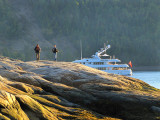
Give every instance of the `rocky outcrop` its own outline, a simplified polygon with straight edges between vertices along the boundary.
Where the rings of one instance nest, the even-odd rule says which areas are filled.
[[[157,89],[140,80],[129,77],[111,74],[110,74],[91,68],[78,64],[67,62],[40,61],[38,62],[35,61],[25,62],[22,61],[9,59],[4,57],[0,57],[0,119],[6,119],[4,120],[15,119],[19,120],[23,119],[26,120],[30,119],[32,120],[37,119],[60,120],[64,119],[91,120],[101,119],[110,120],[122,119],[127,120],[155,120],[160,118],[160,93],[159,89]]]

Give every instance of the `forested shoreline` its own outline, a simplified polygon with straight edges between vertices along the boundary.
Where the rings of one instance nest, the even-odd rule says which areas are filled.
[[[46,41],[52,44],[56,43],[61,51],[59,54],[59,60],[64,61],[72,61],[80,58],[80,46],[79,42],[82,41],[83,47],[83,57],[89,57],[93,54],[106,43],[110,44],[112,47],[107,54],[114,55],[125,63],[131,60],[135,66],[155,66],[160,65],[160,47],[159,49],[160,41],[160,0],[122,0],[55,0],[27,0],[29,1],[21,0],[27,3],[28,8],[31,13],[31,18],[34,18],[34,21],[40,30],[43,36]],[[2,17],[0,19],[0,44],[3,46],[0,46],[0,55],[8,56],[14,58],[25,60],[32,60],[34,57],[28,57],[31,51],[27,50],[29,51],[21,52],[25,49],[18,50],[14,50],[14,46],[12,51],[7,46],[10,41],[18,42],[24,39],[26,43],[32,39],[27,37],[27,33],[32,28],[28,27],[33,23],[28,21],[22,16],[17,16],[16,10],[14,10],[13,5],[15,4],[11,4],[11,0],[7,0],[5,1],[0,1],[0,13]],[[51,59],[51,54],[43,55],[45,59]],[[46,48],[48,47],[42,45],[43,50],[47,53],[50,50]]]

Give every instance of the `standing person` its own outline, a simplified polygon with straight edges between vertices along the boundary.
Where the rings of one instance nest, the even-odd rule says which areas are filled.
[[[58,48],[57,50],[56,45],[54,45],[54,49],[53,47],[52,51],[54,55],[54,60],[57,61],[57,56]]]
[[[39,44],[37,44],[34,50],[35,50],[36,56],[36,60],[39,61],[40,59],[40,55],[41,47],[40,49]]]

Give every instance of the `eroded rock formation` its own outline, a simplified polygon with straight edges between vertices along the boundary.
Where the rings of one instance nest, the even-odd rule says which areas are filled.
[[[0,119],[10,120],[14,119],[21,120],[36,120],[40,119],[57,120],[67,119],[88,120],[106,119],[111,120],[123,119],[126,120],[149,120],[160,119],[160,91],[157,89],[140,80],[124,76],[110,74],[91,68],[78,64],[67,62],[40,61],[38,62],[35,61],[25,62],[17,60],[13,60],[5,57],[0,57]]]

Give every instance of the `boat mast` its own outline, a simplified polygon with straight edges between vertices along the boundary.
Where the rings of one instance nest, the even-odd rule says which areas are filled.
[[[82,41],[80,39],[80,43],[81,55],[81,61],[82,59]]]
[[[104,50],[106,48],[106,44],[104,42]]]

